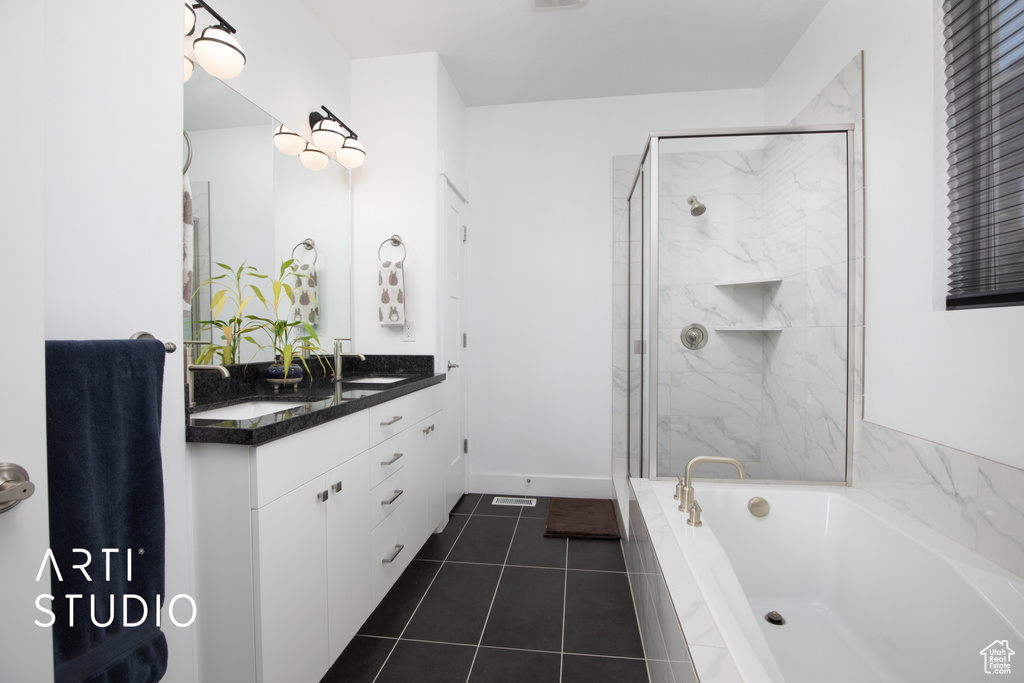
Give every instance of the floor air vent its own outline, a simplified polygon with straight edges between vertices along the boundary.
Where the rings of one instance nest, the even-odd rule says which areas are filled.
[[[536,498],[499,497],[498,497],[494,497],[491,505],[506,506],[531,507],[535,507],[537,502]]]

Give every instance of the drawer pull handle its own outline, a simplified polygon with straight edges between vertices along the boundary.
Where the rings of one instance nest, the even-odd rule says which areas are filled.
[[[404,548],[404,545],[396,544],[394,553],[389,557],[383,559],[382,562],[384,564],[388,564],[393,562]]]
[[[342,491],[343,487],[343,482],[339,481],[335,483],[334,483],[331,488],[335,494],[339,493]]]
[[[395,453],[391,459],[385,461],[381,461],[381,466],[385,467],[393,464],[405,455],[402,453]]]
[[[396,501],[404,492],[403,490],[394,490],[394,495],[388,500],[382,500],[381,503],[382,506],[389,505]]]
[[[322,503],[327,501],[329,497],[329,491],[325,490],[316,494],[317,500]]]
[[[423,433],[426,435],[435,430],[435,425],[431,424],[427,428],[423,429]]]
[[[402,419],[402,416],[394,416],[391,420],[385,421],[380,422],[380,426],[384,427],[385,426],[390,426],[396,423]]]

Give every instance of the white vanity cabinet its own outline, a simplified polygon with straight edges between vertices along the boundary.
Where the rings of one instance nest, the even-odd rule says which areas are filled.
[[[262,683],[319,681],[428,537],[447,518],[444,506],[444,459],[441,450],[441,386],[434,386],[256,447],[191,443],[192,461],[199,681],[208,683],[224,681]]]

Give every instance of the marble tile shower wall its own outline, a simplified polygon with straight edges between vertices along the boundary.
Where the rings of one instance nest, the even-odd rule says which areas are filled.
[[[761,477],[761,409],[763,358],[760,333],[723,333],[711,331],[708,344],[700,350],[687,350],[680,341],[681,328],[697,322],[710,329],[759,325],[764,315],[760,287],[718,287],[715,283],[760,277],[765,248],[760,217],[763,211],[760,182],[761,152],[717,151],[711,152],[662,153],[660,161],[662,181],[659,193],[659,322],[658,475],[667,476],[682,472],[688,460],[696,455],[726,455],[739,459],[751,477]],[[708,207],[703,216],[693,217],[686,199],[692,194]],[[703,475],[729,475],[725,469],[714,465],[702,470]],[[671,148],[674,142],[666,141],[663,148]]]
[[[764,148],[762,173],[764,249],[763,275],[782,278],[780,283],[762,287],[765,326],[780,330],[763,333],[762,454],[762,478],[789,480],[844,481],[846,474],[847,373],[848,215],[846,136],[835,134],[777,136]]]

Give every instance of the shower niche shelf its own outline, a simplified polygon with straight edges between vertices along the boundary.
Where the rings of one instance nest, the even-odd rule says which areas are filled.
[[[725,281],[714,283],[715,287],[748,286],[746,285],[765,285],[781,283],[782,279],[781,277],[766,277],[764,278],[760,278],[743,280],[729,281]]]

